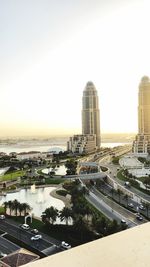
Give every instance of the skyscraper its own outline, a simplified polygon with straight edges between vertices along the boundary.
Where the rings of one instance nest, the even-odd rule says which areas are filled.
[[[137,135],[135,140],[133,143],[133,152],[136,153],[150,153],[150,81],[149,77],[145,76],[144,77],[143,76],[139,85],[138,102],[138,135]]]
[[[100,118],[99,103],[97,91],[93,83],[94,82],[88,81],[90,82],[87,82],[86,86],[83,92],[82,103],[82,134],[85,135],[87,134],[94,135],[95,133],[96,137],[96,146],[98,150],[100,147]]]

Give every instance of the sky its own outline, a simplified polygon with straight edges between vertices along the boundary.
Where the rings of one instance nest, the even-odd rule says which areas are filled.
[[[82,94],[87,82],[92,80],[98,92],[100,111],[100,125],[102,133],[119,132],[137,132],[138,126],[137,112],[138,100],[138,86],[142,76],[146,75],[150,76],[150,36],[149,32],[150,18],[149,14],[150,4],[148,0],[0,0],[0,130],[0,136],[50,135],[71,134],[81,133],[81,122]]]

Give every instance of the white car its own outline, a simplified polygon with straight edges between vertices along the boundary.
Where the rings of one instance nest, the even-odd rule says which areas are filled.
[[[70,245],[64,241],[62,241],[61,244],[62,247],[66,249],[70,249],[71,247],[71,245]]]
[[[5,219],[5,215],[0,215],[0,219],[3,220]]]
[[[42,235],[34,235],[36,236],[32,236],[31,239],[33,241],[39,240],[42,239]]]
[[[30,228],[31,227],[27,224],[22,224],[20,227],[25,230],[29,230]]]

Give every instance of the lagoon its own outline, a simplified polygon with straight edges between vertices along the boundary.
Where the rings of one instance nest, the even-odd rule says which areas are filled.
[[[61,210],[65,207],[64,203],[60,200],[52,197],[50,194],[50,192],[57,188],[53,187],[49,187],[35,188],[35,190],[34,191],[32,186],[31,188],[27,189],[21,189],[19,192],[9,193],[8,192],[6,196],[0,196],[0,205],[1,205],[6,201],[12,200],[12,201],[16,199],[21,203],[28,203],[32,209],[31,213],[32,213],[37,217],[41,217],[42,211],[43,213],[45,209],[51,206],[52,206],[56,208],[60,211]]]

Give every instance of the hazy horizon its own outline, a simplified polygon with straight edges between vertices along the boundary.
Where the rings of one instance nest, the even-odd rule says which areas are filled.
[[[148,0],[92,0],[61,1],[37,0],[23,1],[15,0],[1,0],[0,5],[0,87],[1,91],[0,98],[0,119],[1,131],[0,136],[21,136],[68,134],[76,134],[81,132],[81,122],[82,94],[87,82],[92,80],[98,92],[100,112],[100,124],[101,132],[137,132],[138,126],[137,112],[138,100],[138,86],[142,76],[150,74],[150,55],[149,50],[150,44],[149,31],[150,19],[149,12],[150,4]]]

